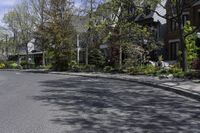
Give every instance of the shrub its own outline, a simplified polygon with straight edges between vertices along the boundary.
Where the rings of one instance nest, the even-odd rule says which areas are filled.
[[[115,69],[113,67],[109,66],[105,66],[103,70],[104,72],[108,72],[108,73],[113,71]]]
[[[69,70],[76,72],[79,72],[80,71],[80,67],[78,63],[76,61],[72,61],[67,65],[69,66]]]
[[[126,68],[132,68],[130,67],[135,66],[136,62],[137,61],[129,58],[124,60],[124,64],[123,67]]]
[[[20,65],[21,65],[23,69],[34,68],[35,68],[35,64],[34,63],[30,63],[26,61],[21,61]]]
[[[173,66],[175,67],[171,67],[170,69],[161,69],[156,72],[156,75],[163,75],[161,74],[166,75],[167,75],[171,74],[176,77],[180,77],[184,76],[184,74],[182,70],[183,69],[178,68],[180,67]]]
[[[129,67],[127,70],[128,73],[131,74],[135,74],[133,75],[140,74],[151,75],[156,73],[157,72],[157,68],[151,65],[140,65],[142,66]]]
[[[0,62],[1,66],[0,65],[1,68],[0,69],[6,68],[9,69],[21,69],[21,66],[16,63],[17,62],[11,61],[0,61],[1,63]]]
[[[184,76],[185,77],[191,79],[193,79],[198,78],[199,80],[200,76],[200,72],[198,71],[189,71],[185,73]]]
[[[151,65],[145,65],[144,67],[143,65],[143,69],[142,67],[144,74],[149,75],[155,74],[156,73],[158,69],[155,67]]]
[[[94,72],[96,67],[95,65],[86,65],[82,68],[85,69],[82,71],[90,72]]]
[[[48,70],[52,69],[52,64],[49,64],[45,66],[44,69],[48,69]]]
[[[163,74],[169,74],[169,70],[167,69],[162,69],[158,71],[157,72],[158,75]]]
[[[133,74],[134,75],[139,74],[139,71],[138,67],[129,67],[128,66],[127,71],[129,74]]]
[[[196,59],[192,62],[192,68],[198,70],[200,70],[200,58]]]
[[[0,69],[4,69],[6,66],[4,63],[0,63]]]
[[[24,68],[28,68],[28,62],[26,61],[21,61],[20,65]]]
[[[20,69],[21,67],[16,63],[11,63],[10,65],[9,63],[9,68],[14,69]]]
[[[182,73],[183,72],[181,68],[175,67],[173,67],[168,70],[170,74]]]
[[[89,64],[91,65],[95,65],[95,66],[100,68],[103,67],[104,63],[105,65],[105,58],[100,50],[96,49],[94,49],[90,51],[89,55],[88,59],[89,57]]]
[[[176,72],[178,73],[173,73],[173,76],[177,78],[184,78],[186,76],[184,72]]]

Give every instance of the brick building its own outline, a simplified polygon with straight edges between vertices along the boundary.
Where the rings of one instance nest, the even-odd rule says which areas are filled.
[[[172,20],[167,20],[167,34],[166,47],[168,55],[167,56],[168,60],[177,60],[178,56],[178,51],[180,50],[180,46],[178,32],[178,26],[176,22]],[[188,21],[190,21],[193,26],[199,27],[200,23],[200,0],[187,0],[185,5],[187,5],[184,9],[182,13],[182,17],[183,25],[182,27],[184,27],[184,24]],[[172,7],[170,3],[170,0],[168,0],[166,7],[167,11],[167,16],[173,16],[172,12]]]

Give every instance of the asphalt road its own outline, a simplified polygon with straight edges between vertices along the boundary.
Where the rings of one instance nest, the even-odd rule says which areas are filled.
[[[115,80],[101,79],[95,79],[79,77],[44,74],[21,73],[13,72],[0,72],[0,133],[132,133],[136,132],[159,133],[196,133],[200,132],[200,103],[196,101],[156,88],[145,86],[140,84]]]

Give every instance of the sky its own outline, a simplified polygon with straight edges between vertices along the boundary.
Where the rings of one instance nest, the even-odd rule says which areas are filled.
[[[3,17],[5,13],[6,13],[13,8],[16,4],[20,2],[20,0],[0,0],[0,25],[3,25]],[[76,0],[76,6],[80,6],[80,1],[82,0]]]
[[[2,21],[4,14],[14,7],[17,3],[18,2],[20,1],[18,0],[0,0],[0,24],[2,24]]]

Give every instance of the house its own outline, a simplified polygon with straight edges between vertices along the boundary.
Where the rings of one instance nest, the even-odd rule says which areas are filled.
[[[86,25],[87,25],[89,19],[87,18],[90,18],[86,15],[87,16],[81,15],[83,16],[79,15],[75,15],[73,16],[72,17],[72,23],[76,31],[76,42],[77,46],[76,50],[77,54],[77,62],[80,63],[85,63],[86,61],[85,57],[86,55],[86,48],[87,30],[88,30]]]
[[[181,49],[179,41],[180,42],[178,34],[178,26],[176,22],[172,20],[167,20],[167,34],[166,39],[167,37],[166,46],[166,47],[168,55],[168,60],[177,60],[178,58],[178,51]],[[181,27],[184,27],[184,24],[188,21],[190,21],[193,26],[199,27],[200,25],[200,0],[187,0],[185,4],[187,7],[183,9],[182,16],[183,26]],[[166,7],[167,11],[167,16],[173,16],[173,13],[171,11],[171,6],[168,0]]]
[[[134,21],[139,24],[143,26],[147,26],[153,34],[153,38],[155,42],[159,43],[160,45],[164,45],[166,41],[167,27],[167,22],[165,18],[161,17],[166,15],[166,11],[165,7],[167,3],[167,0],[161,0],[161,4],[159,4],[155,7],[154,11],[147,9],[149,8],[145,9],[143,14],[139,14],[135,19]],[[158,60],[158,56],[162,54],[165,59],[166,52],[165,48],[160,48],[162,49],[159,49],[150,53],[151,60]],[[159,15],[157,13],[158,11]]]
[[[159,16],[159,15],[155,13],[158,12],[163,16],[167,15],[166,14],[166,10],[163,6],[165,6],[167,1],[168,0],[162,0],[162,6],[160,5],[158,4],[155,8],[155,10],[156,12],[145,9],[145,12],[142,14],[137,14],[135,11],[136,6],[135,5],[131,5],[128,7],[121,7],[126,9],[119,9],[119,14],[121,14],[123,10],[124,12],[122,13],[128,13],[129,15],[128,21],[133,21],[140,25],[145,26],[147,26],[151,31],[152,34],[153,32],[153,37],[152,37],[155,42],[159,43],[164,45],[166,33],[166,19],[163,18]],[[110,57],[115,60],[119,60],[119,47],[115,46],[113,48],[109,42],[103,43],[105,44],[100,45],[100,49],[102,49],[107,56]],[[102,14],[101,22],[105,20],[103,19],[107,19],[112,21],[116,21],[117,24],[118,19],[112,13],[112,12],[109,7],[109,2],[108,2],[103,5],[100,5],[108,8],[107,9],[108,11],[101,12]],[[166,50],[160,50],[160,49],[157,51],[153,51],[151,54],[153,60],[157,60],[158,59],[157,55],[160,55],[164,51]],[[113,30],[114,29],[118,30],[120,29],[116,29],[116,25],[112,25]],[[122,59],[126,58],[125,57],[125,56],[122,52],[123,56]],[[145,40],[140,40],[145,42],[147,41]]]
[[[45,55],[43,51],[38,47],[37,46],[35,43],[35,41],[37,40],[33,39],[27,44],[28,52],[29,63],[31,63],[35,65],[36,67],[40,66],[44,66],[46,64]],[[15,53],[10,53],[8,57],[8,60],[13,61],[19,61],[20,64],[23,60],[26,61],[27,54],[26,51],[26,46],[20,46],[19,44],[18,49]]]
[[[159,3],[155,8],[155,11],[153,11],[146,9],[145,10],[143,14],[139,14],[135,19],[134,21],[139,24],[143,26],[148,26],[151,30],[154,35],[155,40],[158,41],[164,41],[164,40],[166,33],[166,19],[163,19],[165,18],[159,16],[156,12],[160,12],[158,13],[162,16],[165,16],[166,14],[166,9],[162,6],[165,6],[167,1],[168,0],[162,0],[161,2],[161,6]]]

